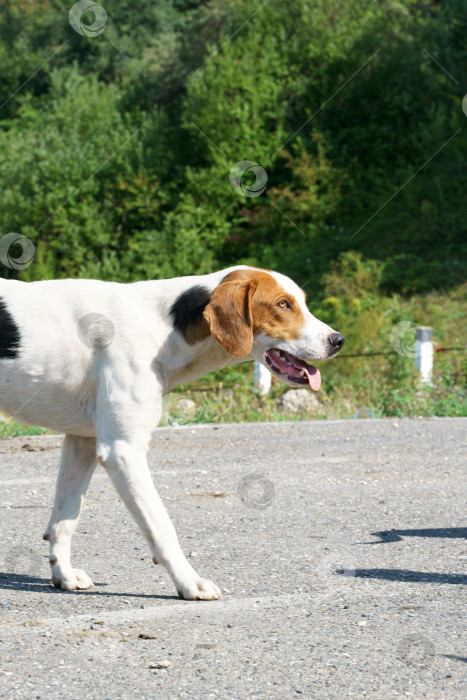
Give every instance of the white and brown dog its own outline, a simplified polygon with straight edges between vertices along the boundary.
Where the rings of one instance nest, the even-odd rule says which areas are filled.
[[[221,594],[214,582],[201,578],[184,557],[174,528],[151,479],[146,456],[151,436],[161,417],[164,396],[176,385],[196,379],[208,371],[247,360],[258,360],[288,385],[320,388],[320,372],[308,362],[334,357],[346,339],[318,320],[307,309],[304,293],[292,280],[278,273],[239,265],[210,275],[121,284],[82,279],[26,283],[14,280],[0,280],[0,409],[21,421],[65,433],[54,504],[44,538],[50,542],[50,561],[53,583],[64,590],[87,589],[93,585],[86,572],[72,568],[70,558],[72,538],[90,479],[98,462],[103,465],[148,542],[154,562],[165,566],[180,596],[187,599],[218,599]]]

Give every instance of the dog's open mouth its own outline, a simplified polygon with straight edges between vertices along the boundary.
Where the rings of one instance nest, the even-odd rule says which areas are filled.
[[[316,367],[309,365],[304,361],[282,350],[273,348],[266,352],[265,357],[270,369],[278,375],[286,376],[287,379],[301,385],[308,385],[315,391],[319,390],[321,383],[321,376],[319,371]]]

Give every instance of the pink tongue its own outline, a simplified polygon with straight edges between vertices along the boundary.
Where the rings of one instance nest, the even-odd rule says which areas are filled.
[[[321,376],[319,370],[315,367],[297,358],[293,358],[294,366],[289,365],[279,354],[276,350],[271,351],[271,355],[275,365],[285,373],[292,377],[300,377],[300,370],[303,369],[306,375],[310,387],[316,391],[320,389],[321,383]]]
[[[321,382],[321,378],[320,371],[316,367],[312,366],[305,366],[303,368],[307,376],[308,382],[311,388],[316,391],[320,390]]]

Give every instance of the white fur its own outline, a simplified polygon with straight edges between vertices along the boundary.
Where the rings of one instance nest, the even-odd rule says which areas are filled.
[[[29,283],[0,279],[0,294],[19,329],[21,338],[19,356],[0,360],[0,409],[23,422],[66,433],[64,442],[53,510],[44,538],[50,540],[50,560],[54,584],[68,590],[89,588],[93,583],[84,571],[73,569],[70,562],[71,539],[78,521],[86,490],[97,464],[103,465],[148,541],[154,561],[165,566],[181,596],[187,599],[215,599],[222,595],[214,583],[199,577],[182,552],[174,528],[152,481],[146,458],[150,438],[161,417],[164,396],[176,385],[196,378],[213,369],[250,359],[264,360],[264,352],[271,347],[279,347],[305,359],[324,359],[330,355],[327,338],[332,330],[312,316],[306,307],[303,292],[288,278],[276,273],[271,273],[284,288],[298,300],[306,319],[302,339],[293,342],[257,336],[249,357],[238,359],[228,354],[212,337],[190,346],[173,326],[169,311],[179,294],[196,284],[213,290],[229,272],[246,266],[239,266],[208,275],[134,283],[127,285],[89,280],[44,281]],[[110,322],[112,336],[109,343],[101,348],[82,341],[78,333],[79,322],[88,314],[99,314]]]

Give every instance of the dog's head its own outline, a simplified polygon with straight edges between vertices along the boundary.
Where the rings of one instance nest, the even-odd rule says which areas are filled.
[[[321,381],[319,370],[308,363],[313,361],[331,358],[337,354],[345,342],[344,336],[313,316],[307,308],[304,292],[289,278],[279,273],[252,268],[231,271],[214,290],[203,312],[203,316],[209,325],[211,335],[226,351],[237,358],[254,359],[266,366],[280,379],[291,386],[308,385],[315,390],[319,390]]]

